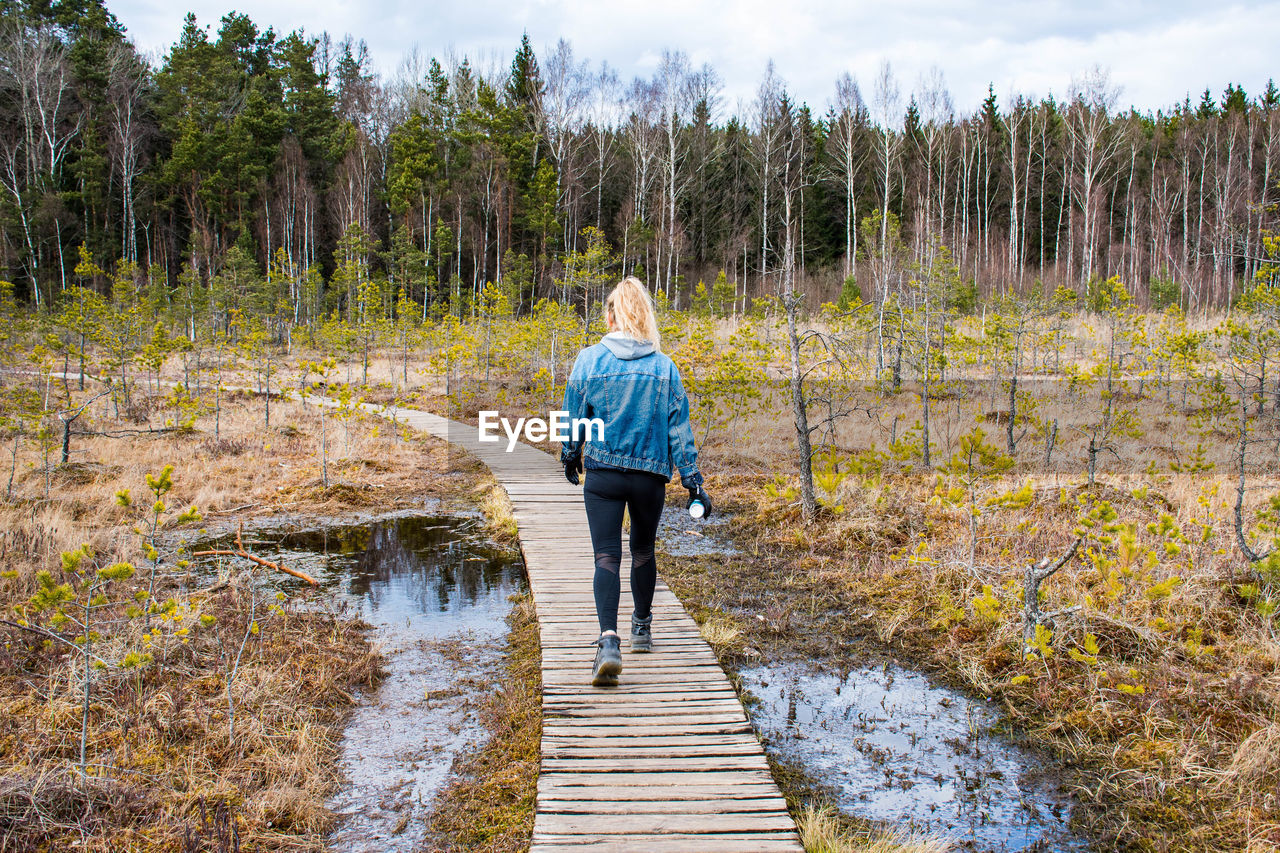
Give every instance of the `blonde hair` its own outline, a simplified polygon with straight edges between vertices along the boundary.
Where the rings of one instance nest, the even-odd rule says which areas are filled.
[[[648,341],[653,344],[655,349],[660,349],[660,336],[656,319],[653,299],[644,284],[635,276],[628,276],[615,286],[605,300],[604,307],[607,323],[612,317],[612,323],[616,330],[631,338]]]

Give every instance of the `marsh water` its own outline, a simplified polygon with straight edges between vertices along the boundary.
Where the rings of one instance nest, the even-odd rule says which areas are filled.
[[[740,672],[743,688],[751,697],[749,715],[772,753],[804,767],[808,775],[837,793],[836,806],[856,816],[949,839],[967,850],[1013,851],[1026,850],[1082,851],[1090,848],[1067,827],[1072,803],[1045,758],[997,733],[999,714],[985,702],[935,684],[924,675],[890,662],[843,672],[827,672],[812,664],[793,662],[757,667]]]
[[[860,667],[841,670],[825,660],[770,660],[739,672],[748,716],[773,757],[800,770],[830,794],[839,809],[860,818],[951,840],[959,849],[978,851],[1086,851],[1090,845],[1069,829],[1072,802],[1050,760],[999,732],[1000,715],[988,701],[947,688],[880,652]],[[682,506],[668,506],[659,529],[666,555],[734,554],[721,516],[704,523],[691,521]]]
[[[343,819],[329,839],[330,849],[344,853],[392,853],[421,849],[430,830],[426,820],[436,796],[448,780],[454,757],[486,735],[476,712],[481,698],[496,688],[511,596],[526,589],[522,567],[514,550],[496,548],[486,539],[479,518],[448,515],[388,515],[356,523],[333,523],[306,530],[264,527],[245,533],[245,544],[258,554],[312,574],[335,605],[371,624],[386,659],[387,676],[374,692],[361,698],[343,734],[340,763],[344,784],[328,805]]]

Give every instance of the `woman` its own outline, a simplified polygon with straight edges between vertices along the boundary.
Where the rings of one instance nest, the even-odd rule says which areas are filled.
[[[683,486],[710,511],[710,501],[703,489],[689,416],[689,404],[674,363],[659,350],[660,343],[652,298],[643,284],[633,276],[620,282],[605,299],[604,312],[608,332],[599,344],[584,349],[577,357],[566,386],[564,407],[570,418],[599,418],[604,422],[603,435],[586,442],[574,440],[562,445],[561,458],[569,483],[579,484],[579,470],[587,470],[584,497],[594,556],[594,596],[600,631],[591,682],[598,686],[617,684],[622,662],[617,624],[620,590],[621,536],[624,507],[630,514],[631,589],[635,608],[631,618],[630,651],[651,651],[651,605],[656,584],[655,537],[673,467],[679,472]]]

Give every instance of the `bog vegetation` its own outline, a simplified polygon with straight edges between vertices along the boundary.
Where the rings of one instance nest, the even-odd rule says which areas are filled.
[[[657,78],[622,87],[608,69],[587,70],[563,43],[539,61],[526,40],[508,71],[432,61],[385,82],[370,73],[360,44],[259,31],[246,16],[227,15],[214,39],[192,21],[156,70],[139,61],[110,12],[94,4],[4,7],[3,257],[0,302],[4,549],[0,837],[18,847],[132,835],[139,845],[214,844],[233,830],[275,849],[314,849],[324,834],[335,722],[354,687],[376,679],[376,660],[352,623],[279,598],[234,573],[208,589],[180,583],[202,518],[397,500],[444,476],[443,452],[369,420],[362,403],[414,404],[466,421],[487,408],[513,419],[556,409],[576,350],[599,336],[602,292],[624,272],[644,275],[658,295],[663,342],[684,376],[710,487],[726,496],[757,559],[681,582],[728,593],[765,582],[778,599],[746,627],[790,643],[814,617],[834,631],[868,617],[877,637],[1003,704],[1014,722],[1078,769],[1088,828],[1118,846],[1143,850],[1264,849],[1280,842],[1280,488],[1280,315],[1274,199],[1280,116],[1274,89],[1252,100],[1237,88],[1153,115],[1119,111],[1105,75],[1087,74],[1070,97],[954,115],[939,79],[928,80],[905,104],[887,67],[866,106],[853,80],[840,80],[831,112],[816,118],[769,72],[749,116],[719,117],[714,73],[667,54]],[[708,619],[730,645],[744,630],[727,611]]]

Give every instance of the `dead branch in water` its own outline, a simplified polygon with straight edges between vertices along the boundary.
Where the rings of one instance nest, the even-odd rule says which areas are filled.
[[[238,525],[235,541],[236,550],[208,550],[193,552],[191,556],[236,556],[250,561],[261,566],[280,571],[307,582],[313,586],[318,586],[318,582],[308,575],[300,571],[286,567],[282,564],[272,562],[247,552],[242,543],[242,531],[243,523]]]

